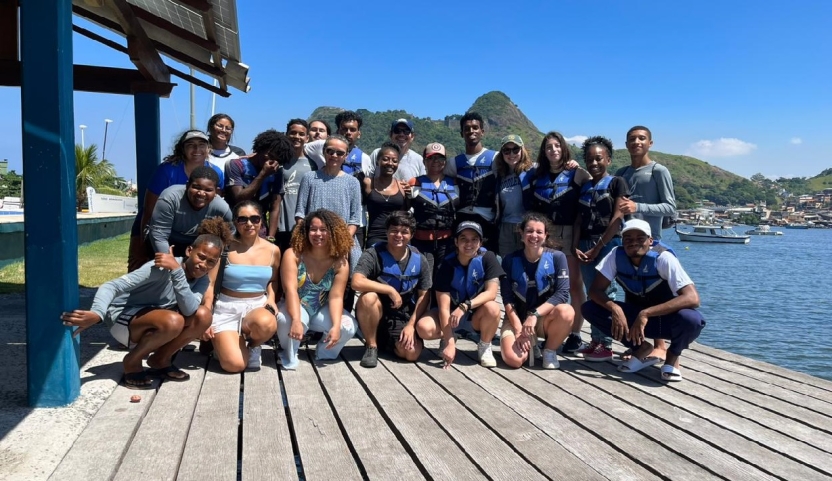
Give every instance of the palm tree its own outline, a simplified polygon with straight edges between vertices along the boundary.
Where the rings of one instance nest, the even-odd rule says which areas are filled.
[[[122,194],[118,190],[112,187],[113,181],[117,176],[114,166],[107,160],[99,160],[97,156],[97,147],[94,143],[85,148],[83,148],[76,143],[75,148],[76,180],[76,189],[77,209],[80,211],[83,205],[87,200],[86,188],[90,186],[102,193],[117,195]]]

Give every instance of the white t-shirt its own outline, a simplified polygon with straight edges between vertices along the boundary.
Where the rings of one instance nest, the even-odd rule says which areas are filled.
[[[225,171],[225,166],[228,161],[240,158],[240,155],[236,152],[229,146],[224,149],[210,149],[207,161],[208,160],[211,164],[215,165],[224,171]]]
[[[397,171],[393,177],[398,180],[407,181],[421,175],[427,175],[422,156],[410,149],[408,150],[400,159]],[[370,155],[371,169],[369,176],[374,176],[377,164],[377,159],[380,148],[376,148]]]
[[[694,284],[682,267],[675,255],[668,251],[663,251],[656,260],[656,267],[660,277],[667,281],[674,295],[677,296],[679,291],[686,286]],[[613,282],[617,273],[616,264],[616,251],[624,247],[617,246],[611,250],[607,256],[603,258],[595,268],[607,279]]]
[[[325,164],[324,149],[325,139],[321,139],[306,143],[304,147],[304,153],[306,157],[314,161],[317,165],[318,169],[322,169]],[[362,152],[361,169],[365,175],[370,176],[372,172],[371,168],[372,164],[370,158],[366,153]]]

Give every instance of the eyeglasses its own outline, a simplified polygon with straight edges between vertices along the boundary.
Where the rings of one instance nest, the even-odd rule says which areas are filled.
[[[392,133],[396,135],[401,134],[409,135],[413,132],[409,129],[396,128],[398,129],[393,129]]]
[[[504,156],[513,154],[515,155],[520,153],[521,151],[521,147],[517,146],[513,148],[505,148],[501,149],[501,152]]]
[[[345,151],[340,150],[336,150],[332,148],[328,148],[324,150],[327,155],[328,155],[336,157],[343,157],[345,156],[347,152]]]
[[[216,130],[227,132],[233,132],[233,127],[220,125],[216,125],[214,126]]]
[[[249,221],[254,225],[261,223],[262,217],[258,215],[253,215],[251,216],[240,216],[236,218],[236,222],[240,224],[245,224],[249,222]]]

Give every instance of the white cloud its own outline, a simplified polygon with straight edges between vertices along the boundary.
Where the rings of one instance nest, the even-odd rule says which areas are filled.
[[[802,138],[798,137],[793,137],[790,139],[790,143],[795,145],[799,145],[803,143]]]
[[[566,141],[571,144],[580,146],[589,137],[581,135],[580,135],[576,135],[574,136],[565,138]]]
[[[757,145],[752,143],[746,142],[736,138],[722,138],[715,140],[701,140],[691,145],[689,151],[692,155],[696,155],[704,157],[727,157],[747,155],[757,149]]]

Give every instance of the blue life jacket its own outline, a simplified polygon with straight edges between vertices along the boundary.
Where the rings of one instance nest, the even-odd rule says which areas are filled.
[[[615,176],[607,175],[598,181],[594,186],[592,182],[586,182],[581,189],[579,200],[580,207],[584,213],[583,217],[582,234],[581,238],[584,238],[585,231],[592,231],[596,224],[605,226],[609,225],[609,222],[603,223],[598,220],[599,213],[596,207],[599,202],[610,197],[610,192],[609,188]]]
[[[425,175],[416,178],[416,184],[420,189],[419,194],[413,201],[413,211],[418,230],[449,230],[453,228],[456,207],[459,197],[456,191],[454,179],[447,177],[443,178],[438,187]]]
[[[485,288],[485,272],[483,264],[483,256],[486,252],[486,248],[480,248],[477,255],[471,259],[467,267],[455,262],[453,277],[451,284],[450,296],[454,305],[458,305],[466,300],[470,300],[480,293]],[[454,260],[457,254],[455,253],[445,257],[446,262]]]
[[[577,216],[577,199],[580,193],[574,180],[577,170],[568,170],[564,169],[552,182],[546,172],[534,181],[533,186],[535,210],[545,214],[553,220],[555,225],[573,225]]]
[[[514,306],[519,316],[522,320],[530,309],[534,309],[548,299],[556,289],[557,279],[556,263],[554,259],[554,251],[546,249],[543,253],[538,264],[534,279],[529,279],[524,266],[524,258],[522,252],[517,252],[512,261],[509,274],[512,282],[512,291],[515,297]],[[533,289],[537,292],[537,304],[533,306],[527,306],[528,293]]]
[[[495,152],[491,150],[485,150],[477,157],[474,165],[469,165],[465,154],[458,155],[454,160],[457,171],[456,179],[459,181],[460,195],[464,207],[484,207],[490,209],[494,207],[494,197],[497,185],[496,175],[492,167]]]
[[[357,177],[363,175],[362,166],[363,151],[357,147],[354,147],[349,153],[346,160],[342,165],[342,171],[350,175]]]
[[[416,296],[410,295],[416,290],[421,272],[421,255],[415,248],[408,246],[410,252],[410,256],[404,272],[400,269],[397,260],[387,251],[387,242],[380,242],[373,245],[379,256],[382,268],[382,272],[379,277],[378,281],[389,285],[398,291],[403,300],[403,309],[407,303],[415,305]]]
[[[637,267],[632,264],[623,247],[616,247],[616,281],[625,290],[625,302],[645,308],[664,303],[674,298],[675,296],[667,281],[659,275],[656,265],[657,259],[662,252],[668,251],[675,256],[675,252],[666,244],[654,240],[653,244],[650,249],[641,260],[640,265]]]

